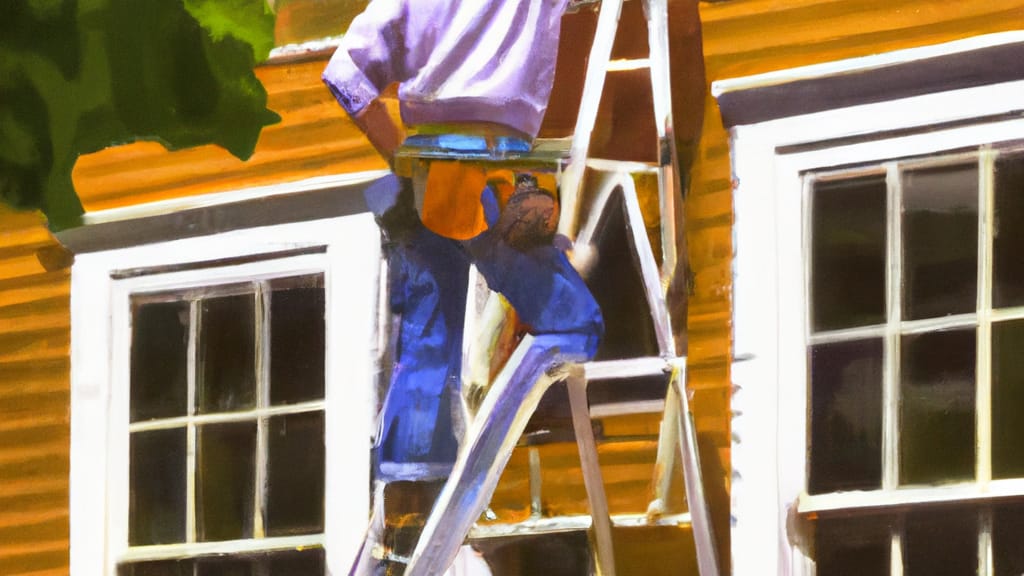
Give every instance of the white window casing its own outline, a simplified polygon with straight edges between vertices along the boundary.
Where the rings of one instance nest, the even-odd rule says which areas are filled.
[[[71,298],[72,327],[70,529],[72,575],[116,574],[117,563],[132,558],[128,545],[128,409],[131,294],[222,284],[288,275],[323,274],[325,291],[326,366],[325,379],[325,457],[324,532],[322,536],[279,538],[275,545],[280,548],[322,544],[329,573],[345,573],[361,544],[369,509],[370,464],[368,450],[373,428],[377,349],[376,320],[380,266],[379,231],[371,215],[363,213],[319,220],[235,230],[214,235],[78,254],[72,269]],[[262,546],[259,540],[242,540],[225,543],[213,542],[168,546],[166,558],[186,554],[246,552]]]
[[[839,167],[994,146],[1024,139],[1024,80],[1012,80],[933,93],[908,96],[731,127],[735,222],[733,326],[734,331],[733,402],[732,566],[734,575],[813,575],[813,564],[795,540],[794,519],[798,505],[803,511],[845,508],[864,501],[858,492],[812,496],[806,495],[808,409],[807,314],[809,250],[805,237],[805,173]],[[1024,34],[1011,33],[755,77],[717,82],[712,88],[716,96],[771,86],[784,86],[787,82],[834,76],[897,64],[912,64],[919,59],[952,56],[981,47],[1021,44]],[[939,500],[967,501],[1003,495],[1024,495],[1024,482],[1015,479],[988,483],[982,491],[983,476],[969,486],[903,489],[887,494],[894,504],[924,503]],[[986,408],[980,401],[977,414],[983,415]]]

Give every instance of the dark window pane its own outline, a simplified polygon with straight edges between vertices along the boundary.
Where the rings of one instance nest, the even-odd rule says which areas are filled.
[[[902,340],[900,432],[901,443],[900,478],[902,484],[929,483],[973,479],[975,463],[975,330],[967,329],[904,336]]]
[[[186,415],[187,407],[187,358],[189,323],[189,302],[162,302],[156,303],[136,304],[133,309],[132,326],[130,402],[130,420],[135,421]]]
[[[1019,576],[1024,573],[1024,505],[1018,504],[1009,505],[1003,504],[994,506],[993,515],[993,548],[994,572],[996,576]]]
[[[872,489],[881,487],[882,383],[882,339],[865,340],[818,345],[811,349],[811,410],[809,492],[816,493],[858,489]]]
[[[125,564],[118,567],[118,576],[194,576],[194,561],[190,559],[183,560],[172,560],[162,561],[140,562],[132,564]]]
[[[186,432],[184,428],[132,433],[130,439],[129,543],[133,546],[184,542],[185,538],[186,502]]]
[[[1024,339],[1024,321],[999,322],[992,325],[992,456],[993,476],[997,478],[1024,477],[1024,417],[1020,414],[1024,403]]]
[[[254,407],[255,397],[255,317],[254,294],[245,294],[236,296],[209,298],[201,302],[200,363],[199,372],[201,376],[198,391],[198,412],[203,413],[248,409]]]
[[[967,576],[977,574],[978,560],[977,512],[938,509],[925,512],[912,513],[908,515],[904,543],[904,576]]]
[[[197,447],[196,495],[197,541],[227,540],[253,537],[256,422],[251,422],[202,425],[198,428]]]
[[[320,277],[303,279],[306,285],[274,287],[270,295],[270,329],[271,347],[270,370],[270,398],[273,405],[299,402],[324,398],[325,328],[324,324],[325,304],[324,292]]]
[[[976,164],[914,171],[904,174],[904,218],[903,225],[904,247],[904,318],[918,319],[970,312],[976,310],[978,187],[978,173]]]
[[[269,564],[269,575],[274,576],[308,576],[323,575],[325,571],[324,560],[324,553],[322,549],[309,549],[311,550],[294,551],[273,553],[268,555],[268,559],[263,560],[263,564]]]
[[[256,576],[252,560],[247,558],[203,558],[196,561],[196,576]]]
[[[889,574],[890,560],[890,529],[888,520],[879,518],[841,518],[837,519],[821,519],[815,523],[815,559],[817,576],[880,576]]]
[[[883,323],[885,316],[885,289],[887,206],[887,190],[884,176],[873,176],[861,178],[815,183],[812,202],[811,245],[811,270],[812,326],[814,331],[819,331]]]
[[[323,531],[324,461],[324,416],[322,411],[273,417],[269,419],[266,526],[268,536],[316,533]]]
[[[1021,264],[1021,255],[1024,251],[1024,156],[1018,155],[997,160],[995,171],[995,195],[993,269],[994,280],[993,293],[993,305],[997,307],[1024,306],[1024,268]]]

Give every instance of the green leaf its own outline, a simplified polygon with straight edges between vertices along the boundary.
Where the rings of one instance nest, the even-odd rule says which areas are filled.
[[[274,46],[274,15],[264,0],[184,0],[186,9],[217,42],[229,36],[241,41],[252,48],[254,59],[258,62],[264,61]]]
[[[252,69],[273,47],[273,16],[259,0],[0,0],[0,200],[21,208],[42,208],[54,229],[75,225],[82,210],[70,176],[78,155],[137,140],[154,140],[172,149],[217,143],[242,160],[251,156],[262,128],[281,119],[266,107],[266,92]]]

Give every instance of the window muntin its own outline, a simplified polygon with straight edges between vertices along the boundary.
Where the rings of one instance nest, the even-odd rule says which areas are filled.
[[[1014,497],[1024,495],[1019,481],[1024,475],[1024,427],[1015,413],[1024,399],[1024,363],[1017,352],[1024,341],[1024,278],[1016,251],[1024,242],[1024,155],[1018,151],[982,149],[978,152],[908,160],[806,176],[805,229],[808,258],[808,465],[803,512],[822,511],[813,517],[817,574],[843,574],[853,565],[880,574],[1017,574],[1024,563],[1024,552],[1009,543],[1021,537],[1024,509]],[[993,482],[1005,481],[997,500],[985,496]],[[872,221],[880,206],[886,206],[880,221]]]
[[[210,573],[262,573],[270,566],[323,566],[321,545],[324,530],[325,422],[325,302],[323,274],[311,274],[132,296],[132,349],[130,366],[128,552],[133,561],[118,567],[121,574]],[[244,554],[232,556],[233,565],[227,568],[208,558],[195,558],[195,543],[247,541]],[[292,537],[284,548],[275,538]],[[291,547],[291,553],[273,551]],[[298,544],[305,552],[293,552]]]

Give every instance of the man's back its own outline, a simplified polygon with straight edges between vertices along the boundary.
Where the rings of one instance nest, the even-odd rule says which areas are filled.
[[[504,125],[532,138],[536,136],[547,105],[553,80],[562,15],[568,0],[376,0],[354,20],[323,76],[348,113],[356,114],[390,84],[398,81],[403,121],[408,125],[488,122]]]

